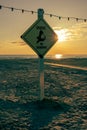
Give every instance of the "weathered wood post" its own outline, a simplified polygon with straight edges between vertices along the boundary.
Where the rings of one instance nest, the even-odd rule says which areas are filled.
[[[40,94],[40,100],[43,100],[44,98],[44,56],[40,56],[39,54],[39,80]],[[42,9],[38,9],[38,20],[41,19],[43,19],[44,10]]]

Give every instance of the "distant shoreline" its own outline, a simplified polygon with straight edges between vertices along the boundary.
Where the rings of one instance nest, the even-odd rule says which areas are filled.
[[[0,59],[9,59],[20,58],[25,59],[23,58],[27,59],[34,58],[38,58],[38,56],[36,55],[0,55]],[[87,58],[87,54],[83,55],[85,54],[81,55],[83,54],[79,55],[75,54],[77,55],[63,55],[61,59],[72,58]],[[46,55],[45,58],[48,59],[56,59],[54,55]]]
[[[71,57],[67,58],[63,58],[59,59],[49,57],[45,57],[47,58],[44,58],[44,65],[50,65],[48,66],[52,65],[50,66],[61,67],[76,68],[83,69],[87,70],[87,58],[85,57],[86,58],[82,57],[75,57],[69,58]],[[39,60],[38,57],[32,56],[3,56],[1,57],[0,58],[0,62],[1,64],[5,63],[5,62],[9,64],[13,62],[15,63],[19,62],[20,64],[20,62],[24,64],[27,62],[27,63],[34,62],[36,61],[38,65]]]

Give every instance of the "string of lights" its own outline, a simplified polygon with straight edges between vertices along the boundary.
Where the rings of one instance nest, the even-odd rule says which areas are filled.
[[[87,21],[86,17],[85,19],[81,18],[71,17],[67,17],[59,16],[54,14],[44,13],[44,15],[47,15],[51,17],[55,17],[59,19],[59,20],[63,19],[67,19],[69,21],[75,19],[73,20],[80,21],[87,22]],[[35,11],[31,10],[33,11],[22,9],[11,7],[0,5],[0,10],[4,8],[10,9],[13,13],[14,10],[21,11],[23,14],[25,12],[33,14],[35,13],[39,13],[36,11]]]

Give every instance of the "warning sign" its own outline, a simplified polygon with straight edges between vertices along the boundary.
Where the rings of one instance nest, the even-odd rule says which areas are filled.
[[[31,27],[27,29],[21,37],[29,46],[31,46],[32,49],[41,57],[43,57],[55,43],[58,39],[57,35],[56,34],[53,30],[44,19],[38,19],[40,20],[36,20]]]

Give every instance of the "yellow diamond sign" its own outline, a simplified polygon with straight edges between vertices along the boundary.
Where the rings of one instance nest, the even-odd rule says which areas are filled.
[[[38,20],[37,20],[33,23],[31,27],[26,30],[21,37],[37,54],[41,57],[43,57],[55,43],[58,39],[57,35],[56,34],[46,21],[44,19],[40,19]]]

